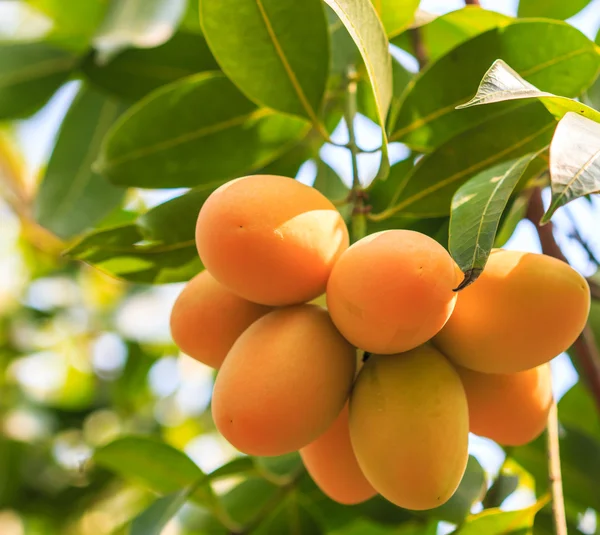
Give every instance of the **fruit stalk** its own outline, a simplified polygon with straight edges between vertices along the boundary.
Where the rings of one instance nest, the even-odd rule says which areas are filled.
[[[556,401],[552,402],[548,419],[547,432],[547,446],[549,457],[549,463],[548,467],[549,473],[549,479],[552,497],[553,522],[556,535],[567,535],[567,528],[564,501],[562,483],[562,479],[559,446],[558,415]]]
[[[348,69],[347,80],[348,78],[347,93],[345,115],[345,121],[347,125],[349,142],[346,145],[351,154],[352,174],[352,187],[350,195],[350,199],[353,205],[351,224],[351,241],[355,242],[366,236],[367,231],[366,226],[366,219],[365,194],[360,181],[358,166],[358,154],[360,151],[356,143],[356,137],[355,133],[354,122],[357,110],[357,75],[355,70],[352,66]]]

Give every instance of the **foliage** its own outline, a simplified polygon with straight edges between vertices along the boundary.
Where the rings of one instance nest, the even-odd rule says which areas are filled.
[[[379,497],[351,507],[332,502],[313,484],[295,455],[272,459],[241,457],[216,435],[208,408],[213,371],[178,354],[167,333],[168,308],[180,287],[165,284],[187,281],[202,269],[193,240],[197,212],[213,189],[236,177],[260,172],[295,176],[314,167],[314,186],[334,201],[353,230],[418,229],[446,245],[466,277],[462,288],[481,274],[492,247],[505,244],[525,215],[534,188],[547,188],[551,199],[541,223],[564,222],[574,206],[599,206],[591,195],[600,191],[600,47],[565,20],[584,8],[590,1],[520,0],[517,19],[472,5],[437,17],[420,11],[414,0],[64,0],[21,0],[12,6],[26,28],[32,12],[44,23],[26,35],[0,33],[0,262],[0,366],[0,533],[18,524],[26,534],[156,534],[174,518],[181,534],[257,533],[430,535],[442,520],[454,525],[455,533],[551,533],[547,478],[547,454],[543,438],[507,452],[500,474],[488,473],[473,455],[459,490],[446,506],[418,513],[398,509]],[[600,423],[585,375],[559,402],[561,455],[568,520],[573,533],[586,532],[582,518],[600,514]],[[49,155],[31,180],[20,144],[25,128],[36,129],[68,102]],[[585,230],[578,222],[570,232],[574,244],[594,261],[599,226]],[[353,177],[335,153],[349,149],[359,158],[361,175]],[[344,126],[351,133],[368,124],[372,147],[362,152],[368,136],[343,138]],[[592,304],[591,326],[600,341],[599,304]],[[416,74],[398,51],[402,49],[423,64]],[[516,499],[522,492],[536,498],[528,507]]]

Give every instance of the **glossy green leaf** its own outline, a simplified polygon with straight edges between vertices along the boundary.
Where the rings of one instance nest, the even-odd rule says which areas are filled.
[[[189,487],[176,492],[160,497],[134,519],[131,526],[130,535],[160,535],[167,524],[183,506],[188,499],[190,492]]]
[[[52,23],[52,27],[45,39],[52,42],[76,51],[82,52],[87,48],[92,37],[105,15],[108,5],[107,0],[26,0],[27,3],[47,16]]]
[[[411,23],[413,19],[420,2],[419,0],[371,0],[379,16],[387,34],[390,39],[399,34]]]
[[[600,56],[596,47],[588,38],[572,26],[558,21],[534,20],[522,20],[488,31],[465,42],[431,65],[418,76],[408,90],[390,134],[390,140],[403,142],[417,150],[427,153],[457,134],[509,111],[524,103],[506,102],[485,108],[456,110],[456,106],[464,103],[474,94],[482,77],[495,60],[501,59],[512,66],[525,80],[545,91],[569,97],[577,96],[592,83],[600,66]]]
[[[464,109],[474,106],[511,100],[530,99],[534,98],[540,100],[553,115],[559,119],[563,117],[567,112],[573,112],[600,123],[600,113],[592,108],[573,99],[568,98],[541,91],[525,80],[513,69],[502,60],[496,60],[485,74],[474,97],[466,103],[459,105],[456,109]]]
[[[94,455],[94,462],[116,473],[125,478],[141,484],[159,493],[166,494],[179,492],[182,488],[190,486],[199,480],[204,475],[199,467],[188,457],[184,453],[165,444],[145,437],[125,437],[116,440],[97,450]],[[209,486],[198,486],[190,497],[200,503],[206,503],[213,499]]]
[[[116,184],[151,188],[189,186],[214,183],[244,175],[262,167],[283,153],[307,133],[309,126],[305,121],[264,108],[259,108],[241,94],[223,74],[211,72],[188,77],[154,92],[133,106],[115,125],[106,138],[97,166],[100,172]]]
[[[475,36],[491,29],[503,26],[511,22],[512,18],[502,14],[475,6],[467,6],[462,9],[452,11],[427,22],[419,26],[421,40],[430,62],[433,62],[460,44]],[[393,44],[402,48],[410,53],[414,53],[413,43],[408,32],[405,32],[392,40]]]
[[[225,0],[200,0],[200,18],[203,31],[208,43],[224,72],[248,97],[263,106],[305,117],[318,124],[329,69],[329,51],[328,28],[323,5],[320,0]]]
[[[520,0],[518,8],[518,17],[539,17],[565,20],[577,14],[589,4],[591,0]]]
[[[126,100],[138,100],[153,90],[182,78],[201,72],[219,69],[202,35],[179,32],[163,45],[154,48],[142,49],[131,48],[122,52],[104,65],[98,65],[92,55],[88,56],[82,66],[83,75],[95,86]]]
[[[473,504],[480,501],[484,494],[486,489],[486,478],[482,467],[475,457],[469,456],[468,462],[465,473],[458,488],[450,500],[443,505],[427,512],[427,517],[436,518],[460,525],[469,514]]]
[[[64,253],[69,257],[86,262],[113,276],[134,282],[157,284],[171,282],[187,281],[204,268],[196,251],[194,235],[196,219],[202,204],[215,188],[214,187],[199,188],[156,207],[140,217],[135,223],[99,231],[89,234]]]
[[[558,208],[580,197],[593,193],[600,193],[600,124],[577,114],[569,112],[561,120],[556,129],[550,148],[550,170],[552,195],[551,204],[542,219],[542,223],[548,222]]]
[[[94,47],[98,52],[98,58],[101,63],[105,63],[116,54],[122,50],[129,47],[148,48],[159,46],[171,38],[184,14],[187,4],[186,0],[119,0],[112,1],[101,25],[93,40]]]
[[[468,518],[462,526],[454,532],[458,535],[505,535],[530,530],[533,526],[535,516],[550,500],[550,496],[545,496],[533,505],[524,509],[513,511],[503,511],[499,509],[489,509]]]
[[[474,282],[483,271],[493,247],[496,234],[502,214],[513,191],[528,165],[536,155],[529,154],[522,157],[506,161],[481,172],[462,185],[455,193],[452,200],[450,221],[449,242],[450,253],[464,274],[464,279],[456,290],[461,290]]]
[[[536,152],[549,144],[556,123],[540,103],[531,103],[497,117],[463,133],[444,144],[434,152],[424,156],[405,178],[400,181],[390,197],[389,207],[378,214],[374,213],[371,218],[376,221],[381,221],[396,215],[407,217],[441,217],[449,214],[452,197],[457,189],[470,178],[480,172],[501,162],[519,157],[530,152]]]
[[[387,144],[387,136],[385,130],[386,120],[393,94],[393,79],[391,55],[389,51],[389,43],[383,27],[373,6],[369,0],[324,0],[333,9],[355,42],[364,61],[372,87],[377,111],[378,124],[382,127],[382,160],[377,176],[383,178],[387,177],[389,170],[389,164]]]
[[[36,198],[36,218],[39,223],[62,238],[69,238],[93,226],[119,204],[124,194],[124,190],[111,184],[90,168],[98,154],[103,137],[125,107],[94,90],[84,87],[77,96],[64,119],[57,140]]]
[[[31,114],[43,106],[54,93],[69,77],[76,65],[78,59],[71,53],[44,42],[18,43],[0,43],[0,120],[21,118]]]

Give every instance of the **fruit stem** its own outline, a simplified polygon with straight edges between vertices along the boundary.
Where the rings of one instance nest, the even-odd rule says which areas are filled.
[[[556,535],[567,535],[567,527],[563,492],[559,444],[558,415],[556,400],[553,400],[550,410],[547,422],[548,469],[550,486],[552,497],[552,506],[554,527]]]
[[[345,115],[345,120],[347,125],[349,142],[346,145],[351,154],[352,172],[352,186],[350,195],[350,199],[353,205],[351,220],[351,234],[352,242],[355,242],[366,236],[367,231],[366,224],[366,218],[367,208],[364,201],[367,195],[362,186],[360,181],[358,165],[358,154],[360,151],[356,143],[356,139],[354,122],[357,111],[357,73],[352,65],[348,70],[347,76],[348,82]]]

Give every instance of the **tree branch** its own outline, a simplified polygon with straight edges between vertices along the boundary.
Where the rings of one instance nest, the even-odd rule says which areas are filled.
[[[559,447],[558,420],[557,405],[553,399],[547,422],[547,434],[548,464],[549,481],[551,490],[554,527],[556,535],[567,535],[567,528],[564,501]]]
[[[351,224],[351,234],[352,242],[356,242],[366,235],[366,218],[365,193],[360,182],[358,166],[358,154],[360,150],[356,144],[356,140],[354,122],[357,111],[357,78],[355,70],[352,67],[348,72],[348,82],[345,115],[345,121],[347,125],[349,140],[347,146],[351,154],[352,172],[352,188],[350,194],[350,199],[353,205]]]
[[[414,55],[418,62],[421,71],[427,64],[429,60],[427,52],[423,42],[422,37],[421,29],[418,27],[409,30],[409,34],[411,41]]]
[[[473,5],[480,6],[480,1],[478,0],[465,0],[465,5]]]
[[[585,372],[582,378],[592,395],[600,412],[600,355],[591,330],[588,324],[574,344],[575,353],[581,369]],[[544,212],[544,208],[540,189],[536,187],[531,196],[526,217],[535,225],[541,244],[543,253],[569,263],[554,238],[552,222],[540,227],[539,222]],[[592,296],[600,294],[600,287],[595,281],[589,280]]]

